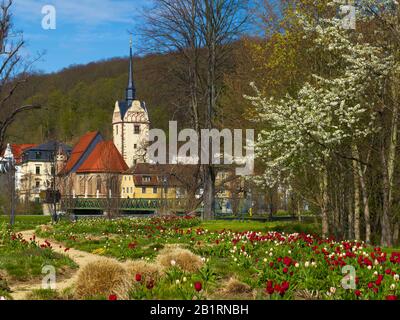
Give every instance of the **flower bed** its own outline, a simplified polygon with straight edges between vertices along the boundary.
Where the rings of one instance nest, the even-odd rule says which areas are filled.
[[[161,250],[172,244],[187,249],[202,258],[204,264],[198,271],[188,272],[173,263],[164,271],[165,276],[158,279],[144,277],[139,273],[133,276],[135,280],[129,298],[134,299],[174,299],[212,298],[279,299],[395,299],[399,296],[400,252],[392,252],[376,247],[371,247],[361,242],[343,241],[338,242],[331,239],[321,239],[317,236],[308,234],[276,232],[236,232],[228,230],[211,231],[202,228],[199,220],[190,218],[158,218],[156,219],[102,220],[79,221],[75,223],[62,223],[40,233],[41,236],[50,237],[63,242],[70,246],[104,255],[114,256],[123,261],[131,259],[140,259],[150,263],[156,261]],[[349,269],[355,270],[354,281],[345,277]]]

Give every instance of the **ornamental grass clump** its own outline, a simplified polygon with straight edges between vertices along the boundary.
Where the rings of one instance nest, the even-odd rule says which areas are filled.
[[[92,297],[116,295],[122,299],[127,298],[129,289],[131,284],[127,270],[120,264],[116,262],[104,259],[89,263],[83,269],[79,271],[75,288],[75,296],[79,299],[92,298]]]
[[[205,264],[201,258],[190,251],[189,250],[174,246],[168,246],[162,249],[156,259],[156,263],[166,268],[170,268],[171,266],[175,266],[179,268],[183,271],[192,273],[197,271]]]
[[[161,277],[164,273],[164,267],[161,265],[156,263],[152,263],[141,260],[133,260],[125,263],[125,267],[130,278],[134,278],[137,276],[135,275],[140,275],[147,280],[152,279],[157,279]]]
[[[254,298],[254,291],[249,285],[242,282],[235,278],[230,278],[223,286],[219,292],[218,291],[218,296],[228,299],[239,299],[237,298],[244,299],[250,299]]]

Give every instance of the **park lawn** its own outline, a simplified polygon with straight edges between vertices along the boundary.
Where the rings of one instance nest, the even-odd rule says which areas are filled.
[[[36,215],[38,216],[28,215],[26,216],[22,215],[18,215],[15,219],[15,224],[13,230],[16,232],[27,230],[32,230],[36,228],[36,227],[40,225],[47,224],[52,221],[50,216]],[[0,215],[0,225],[5,224],[9,224],[10,220],[9,216]]]
[[[228,221],[211,221],[203,222],[196,218],[183,218],[165,217],[149,219],[124,219],[108,220],[104,219],[80,220],[74,223],[64,222],[38,229],[39,236],[60,241],[68,246],[106,256],[115,257],[121,261],[133,260],[148,263],[154,268],[158,268],[159,258],[176,245],[182,250],[189,250],[194,256],[189,261],[203,261],[202,267],[195,271],[186,271],[171,264],[175,257],[168,257],[162,277],[135,282],[129,295],[130,299],[190,299],[194,297],[212,299],[299,299],[306,298],[331,299],[382,299],[399,295],[400,253],[394,250],[384,255],[385,249],[375,248],[362,243],[318,238],[318,226],[312,223],[286,222]],[[358,279],[357,290],[346,290],[341,287],[343,277],[342,268],[345,264],[355,267]],[[198,293],[193,289],[194,282],[201,282],[202,288]],[[176,255],[177,264],[184,258]],[[107,298],[106,294],[92,298]],[[148,282],[155,281],[149,290]]]
[[[40,244],[30,240],[30,242],[23,240],[21,236],[15,233],[3,224],[0,228],[0,296],[4,296],[9,297],[9,286],[21,282],[39,281],[43,276],[42,271],[44,266],[54,266],[58,276],[65,274],[71,269],[77,268],[76,264],[66,256],[53,251],[50,245]]]
[[[320,234],[320,228],[319,224],[312,223],[306,222],[300,223],[295,221],[283,222],[265,222],[250,220],[241,221],[237,220],[216,220],[203,222],[199,226],[210,231],[214,231],[229,230],[236,232],[242,232],[250,230],[252,231],[261,232],[276,231],[280,232],[293,233],[297,232],[301,233],[305,233]]]

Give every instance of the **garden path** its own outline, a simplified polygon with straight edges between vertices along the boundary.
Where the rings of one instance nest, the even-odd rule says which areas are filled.
[[[63,245],[54,241],[49,241],[51,244],[54,251],[58,253],[63,254],[67,256],[71,259],[78,265],[78,269],[74,269],[73,273],[68,277],[60,280],[56,278],[56,290],[60,292],[65,289],[73,286],[76,280],[78,273],[79,269],[83,268],[88,264],[92,262],[98,261],[100,259],[106,259],[118,262],[117,260],[112,258],[104,257],[94,254],[70,248],[66,251],[67,248]],[[42,289],[42,283],[40,282],[35,283],[19,284],[11,288],[12,292],[11,295],[14,300],[22,300],[26,299],[26,295],[32,291],[38,289]],[[20,232],[26,241],[30,241],[35,234],[35,230],[28,230],[26,231],[22,231]],[[47,240],[36,236],[36,242],[39,242],[41,244]]]

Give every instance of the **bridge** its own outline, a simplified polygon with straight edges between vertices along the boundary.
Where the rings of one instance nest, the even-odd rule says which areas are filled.
[[[183,213],[187,212],[187,199],[134,199],[112,198],[61,198],[61,209],[67,211],[84,214],[93,213],[101,214],[109,210],[117,210],[122,213],[154,213],[163,210],[175,213]],[[217,201],[216,210],[221,213],[224,212],[222,204],[223,200],[219,199]],[[202,212],[202,207],[199,207],[195,212]]]

